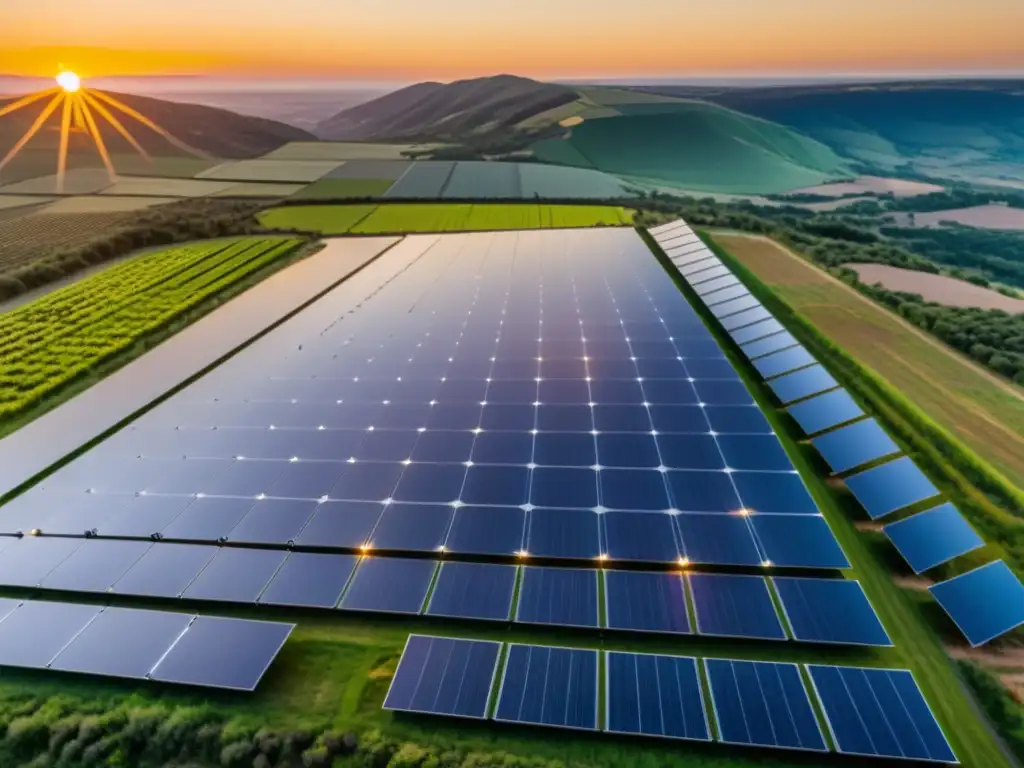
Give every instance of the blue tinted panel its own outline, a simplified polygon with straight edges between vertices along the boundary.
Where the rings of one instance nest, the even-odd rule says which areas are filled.
[[[112,592],[116,594],[166,598],[178,598],[220,550],[216,546],[160,543],[150,548],[113,586]]]
[[[375,556],[363,558],[339,607],[344,610],[350,610],[415,614],[420,612],[435,570],[436,562],[428,560],[388,558]]]
[[[728,467],[735,470],[784,471],[793,471],[793,465],[777,437],[773,435],[725,435],[717,435],[716,440]]]
[[[760,303],[754,296],[747,294],[747,295],[732,299],[709,307],[711,312],[716,318],[723,318],[753,308],[760,307]]]
[[[693,384],[702,402],[707,405],[748,405],[754,402],[752,397],[742,381],[721,381],[699,380]]]
[[[712,574],[691,574],[688,576],[694,604],[697,632],[702,635],[732,637],[744,637],[774,640],[785,640],[786,636],[769,593],[766,580],[759,576]]]
[[[635,433],[605,433],[597,436],[597,447],[598,463],[605,467],[628,468],[656,468],[662,463],[658,448],[659,444],[652,435]],[[589,439],[593,439],[588,435],[583,435]],[[595,463],[592,459],[591,464]]]
[[[650,430],[651,426],[659,433],[705,433],[709,431],[708,420],[705,414],[706,410],[696,405],[653,405],[649,407],[650,421],[645,431]]]
[[[1001,559],[929,588],[933,596],[954,621],[973,647],[982,645],[1024,624],[1024,585]]]
[[[481,719],[485,717],[502,643],[410,635],[383,705],[384,709],[397,710]]]
[[[781,332],[785,330],[784,326],[775,319],[767,319],[730,332],[730,336],[736,344],[741,345]]]
[[[467,469],[459,464],[413,463],[406,468],[391,496],[396,501],[448,504],[457,499],[462,489]],[[468,460],[468,449],[467,456],[463,461]]]
[[[524,466],[531,462],[533,454],[533,443],[534,437],[530,432],[486,431],[476,435],[471,456],[473,462],[480,464],[510,464]]]
[[[713,705],[721,742],[824,752],[827,748],[798,668],[795,664],[707,659],[703,662],[708,675]]]
[[[511,556],[523,549],[527,513],[519,507],[474,507],[464,506],[456,509],[447,538],[444,544],[446,551],[455,553],[488,555]]]
[[[541,507],[588,508],[597,506],[598,492],[598,474],[591,468],[565,468],[539,467],[534,470],[530,493],[530,504]]]
[[[722,514],[701,514],[685,513],[675,517],[674,521],[682,541],[682,553],[689,563],[709,565],[759,566],[763,559],[753,538],[747,518],[738,515]]]
[[[370,538],[370,544],[374,550],[385,550],[430,552],[437,551],[445,542],[456,509],[449,505],[405,504],[395,503],[386,506]]]
[[[741,346],[741,351],[750,359],[755,359],[767,355],[785,350],[798,344],[797,340],[790,333],[783,331],[748,343]]]
[[[295,540],[297,545],[314,547],[355,549],[365,545],[372,533],[385,508],[380,503],[362,502],[327,502],[320,505]]]
[[[228,498],[206,497],[196,499],[160,532],[162,538],[211,542],[215,542],[226,537],[256,503],[254,498]]]
[[[687,372],[694,378],[726,379],[739,380],[739,374],[730,362],[723,358],[703,358],[689,357],[684,362]]]
[[[856,403],[845,390],[838,390],[811,398],[791,406],[788,411],[805,433],[811,435],[835,427],[863,416],[863,412]]]
[[[529,470],[524,467],[502,466],[482,466],[478,465],[468,468],[461,497],[463,503],[469,505],[485,504],[490,505],[517,506],[526,503],[529,483]]]
[[[898,510],[937,495],[939,492],[909,457],[905,456],[849,477],[845,481],[847,486],[872,520],[880,518]]]
[[[286,546],[293,543],[317,508],[317,502],[312,500],[282,499],[263,499],[257,501],[238,524],[233,528],[227,538],[234,543],[260,544]]]
[[[915,573],[921,573],[966,553],[985,546],[984,542],[952,504],[947,503],[885,526],[883,530]]]
[[[299,552],[292,552],[260,596],[259,603],[269,605],[326,608],[330,609],[336,606],[349,579],[359,559],[354,555],[326,554]]]
[[[288,552],[277,550],[222,548],[217,554],[182,594],[182,598],[191,599],[254,603],[287,557]]]
[[[634,631],[690,634],[691,630],[687,610],[685,585],[682,577],[679,573],[663,572],[629,571],[606,570],[605,575],[605,596],[607,628]]]
[[[812,364],[816,362],[815,358],[802,346],[796,346],[761,357],[753,361],[753,365],[764,378],[771,378]]]
[[[769,434],[773,432],[772,428],[758,406],[753,404],[734,406],[708,406],[703,409],[712,430],[721,434]]]
[[[593,570],[541,567],[523,567],[518,604],[515,621],[523,623],[548,624],[563,626],[598,627],[598,572]]]
[[[801,641],[827,643],[880,646],[892,646],[891,642],[859,582],[840,579],[777,578],[773,581],[794,638]]]
[[[447,562],[442,564],[426,611],[426,615],[499,621],[509,621],[517,568],[516,566],[475,563]]]
[[[835,473],[844,472],[901,450],[874,419],[869,418],[812,439],[812,443]]]
[[[738,497],[729,472],[681,471],[670,471],[665,473],[672,497],[672,508],[686,512],[716,512],[723,513],[738,510],[742,505]]]
[[[537,508],[529,512],[528,532],[525,549],[531,556],[570,559],[594,559],[602,553],[600,535],[600,515],[589,509],[551,509]]]
[[[566,728],[593,729],[597,728],[598,680],[598,651],[510,644],[508,648],[508,655],[494,718],[500,721],[517,722]]]
[[[768,381],[768,385],[783,404],[788,404],[809,396],[821,393],[839,386],[837,382],[822,365],[813,365]]]
[[[84,539],[27,536],[11,543],[0,552],[0,584],[7,586],[36,587],[55,569],[86,543]]]
[[[605,553],[611,560],[628,561],[673,563],[677,561],[679,553],[675,540],[671,516],[661,512],[619,512],[611,511],[600,515]]]
[[[824,518],[819,516],[755,514],[748,517],[768,561],[779,567],[828,568],[844,569],[850,567],[847,559]]]
[[[707,434],[658,434],[657,444],[663,464],[667,467],[673,469],[720,470],[726,466],[713,435]],[[657,460],[654,466],[658,466]]]
[[[745,508],[759,513],[784,514],[817,515],[819,510],[799,475],[794,472],[748,472],[740,471],[730,474]]]
[[[718,282],[722,280],[736,280],[732,277],[728,276],[700,284],[697,288],[702,289],[714,283],[715,291],[699,290],[698,294],[703,302],[714,311],[715,307],[741,298],[750,296],[750,291],[743,285],[734,283],[724,286]],[[741,308],[746,308],[757,304],[751,303]]]
[[[808,665],[809,672],[838,752],[845,754],[955,763],[956,758],[910,672],[905,670],[870,669]]]
[[[597,473],[600,479],[601,505],[610,509],[631,510],[665,510],[670,507],[662,472],[645,470],[626,470],[608,469]]]
[[[725,318],[719,321],[723,328],[728,332],[739,329],[766,319],[772,319],[772,315],[768,310],[763,307],[756,307]]]
[[[101,607],[64,603],[27,601],[0,621],[0,666],[44,669],[101,611]]]
[[[46,589],[83,592],[105,592],[141,558],[155,544],[148,542],[91,539],[60,564],[44,578],[40,586]]]
[[[350,465],[329,493],[330,498],[354,501],[368,501],[379,502],[391,496],[405,468],[404,464],[361,461]]]
[[[688,657],[608,652],[606,658],[607,691],[606,700],[606,729],[611,732],[707,741],[711,738],[695,659]]]

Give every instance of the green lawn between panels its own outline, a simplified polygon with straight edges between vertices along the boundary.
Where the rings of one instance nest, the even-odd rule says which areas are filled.
[[[292,229],[326,235],[417,233],[607,226],[622,226],[631,224],[633,212],[621,207],[611,206],[522,204],[465,204],[398,203],[375,205],[338,205],[284,206],[261,213],[260,222],[267,227],[277,229]]]

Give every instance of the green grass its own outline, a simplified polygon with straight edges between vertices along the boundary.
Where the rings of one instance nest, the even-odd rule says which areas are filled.
[[[519,204],[464,204],[426,203],[378,205],[286,206],[269,210],[260,215],[260,221],[266,227],[318,232],[326,235],[452,232],[569,227],[618,226],[630,224],[633,211],[612,206]]]
[[[393,185],[394,181],[386,179],[322,179],[307,186],[292,196],[293,199],[311,199],[373,198],[381,196]]]

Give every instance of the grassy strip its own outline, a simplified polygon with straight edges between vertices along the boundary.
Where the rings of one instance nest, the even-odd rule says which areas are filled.
[[[963,676],[987,715],[996,725],[1007,746],[1020,761],[1024,762],[1024,704],[1013,696],[993,673],[982,666],[966,661],[957,662]]]

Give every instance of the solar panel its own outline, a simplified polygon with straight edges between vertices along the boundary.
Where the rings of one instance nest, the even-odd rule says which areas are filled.
[[[514,644],[509,644],[506,663],[499,691],[494,719],[498,721],[522,723],[554,727],[592,730],[597,728],[598,692],[598,651]]]
[[[683,277],[693,286],[720,277],[732,274],[729,268],[724,265],[719,266],[707,265],[709,266],[699,271],[692,271]],[[705,261],[717,261],[717,259],[713,259]]]
[[[864,415],[861,409],[845,390],[835,390],[803,401],[790,406],[788,411],[805,433],[812,435],[854,420]]]
[[[765,579],[759,576],[724,574],[694,574],[688,576],[695,612],[697,633],[702,635],[726,637],[743,637],[770,640],[787,640],[786,635],[778,616]]]
[[[957,759],[911,673],[906,670],[872,669],[815,665],[807,665],[813,686],[822,705],[828,727],[838,752],[850,755],[869,757],[886,757],[937,762],[956,763]]]
[[[431,560],[374,557],[363,557],[338,608],[345,610],[416,614],[420,613],[435,571],[436,563]]]
[[[50,602],[26,601],[0,622],[0,667],[44,668],[95,619],[101,610],[100,606]]]
[[[726,514],[701,514],[687,513],[678,515],[674,519],[682,544],[682,555],[685,563],[694,564],[732,566],[759,566],[764,559],[759,550],[746,517]]]
[[[226,538],[256,502],[253,498],[235,498],[205,497],[196,499],[160,531],[162,538],[176,540],[208,542],[214,543]]]
[[[50,669],[114,677],[144,679],[188,627],[194,618],[191,614],[113,607],[106,607],[53,659]]]
[[[167,682],[244,691],[254,691],[294,628],[295,624],[206,616],[197,616],[186,631],[181,635],[150,674],[150,679]]]
[[[387,505],[371,535],[368,543],[374,550],[387,551],[436,552],[443,546],[447,538],[453,516],[456,510],[451,505],[417,504],[394,503]]]
[[[712,314],[719,319],[727,317],[749,309],[759,307],[761,303],[753,296],[750,294],[712,305],[709,302],[709,308]]]
[[[690,277],[714,268],[724,268],[721,261],[712,254],[708,254],[705,258],[683,266],[679,271],[691,284],[694,284]],[[722,274],[731,274],[727,269],[724,272],[706,277],[703,279],[710,279],[713,277],[718,277]]]
[[[657,562],[672,563],[676,562],[680,555],[675,538],[672,517],[662,512],[622,512],[608,511],[599,516],[604,541],[605,555],[613,561]]]
[[[738,345],[742,345],[780,333],[785,331],[784,326],[773,318],[754,323],[730,332],[729,334],[733,341]]]
[[[141,558],[154,544],[148,541],[132,541],[89,539],[42,580],[40,586],[45,589],[79,592],[105,592]]]
[[[259,597],[258,602],[267,605],[333,609],[337,604],[359,560],[356,555],[291,552]]]
[[[480,555],[511,556],[524,549],[524,541],[527,513],[521,507],[476,507],[464,506],[456,509],[452,521],[444,546],[445,552]]]
[[[530,556],[569,559],[581,559],[592,560],[602,553],[600,533],[600,516],[591,509],[547,509],[539,508],[531,510],[528,514],[528,529],[525,550]]]
[[[288,555],[287,551],[260,549],[244,549],[225,547],[220,550],[182,594],[182,598],[215,601],[224,601],[246,603],[255,603],[265,588],[280,568]]]
[[[384,506],[379,503],[367,502],[327,502],[320,505],[295,540],[297,545],[330,548],[358,549],[367,543],[384,510]]]
[[[787,331],[782,331],[741,345],[741,350],[747,358],[751,360],[796,346],[800,342]]]
[[[441,565],[425,614],[431,616],[498,621],[508,621],[510,617],[517,572],[517,566],[476,563],[446,562]]]
[[[904,456],[846,478],[845,483],[873,521],[916,503],[936,496],[939,492],[908,456]]]
[[[930,592],[954,622],[973,647],[982,645],[1024,624],[1024,585],[1003,561],[999,560],[929,587]]]
[[[755,472],[737,471],[730,474],[742,502],[741,507],[751,511],[766,514],[816,515],[820,512],[799,474],[795,472]]]
[[[614,733],[633,734],[678,739],[710,741],[711,737],[696,660],[690,657],[612,652],[605,652],[606,678],[606,730]]]
[[[766,380],[816,363],[815,357],[802,346],[793,346],[753,360],[752,364]]]
[[[671,252],[666,251],[670,258],[673,264],[680,268],[692,264],[709,259],[714,256],[713,252],[701,243],[694,243],[678,248]]]
[[[704,282],[694,288],[695,291],[702,299],[706,303],[711,301],[711,295],[716,294],[727,288],[740,287],[746,289],[735,276],[727,276]]]
[[[546,624],[562,626],[598,627],[599,618],[598,599],[598,571],[590,569],[539,567],[523,567],[515,619],[519,623]]]
[[[0,584],[7,586],[35,587],[86,542],[82,539],[27,536],[12,543],[0,552]]]
[[[919,574],[969,552],[985,546],[984,542],[952,504],[947,503],[885,526],[881,529],[894,545],[915,573]]]
[[[478,719],[485,719],[502,646],[499,642],[410,635],[384,701],[383,709]]]
[[[772,581],[779,597],[782,609],[795,639],[799,641],[853,645],[892,646],[892,643],[858,581],[839,579],[820,579],[775,577]]]
[[[850,564],[825,519],[820,516],[755,514],[748,518],[768,562],[779,567],[835,569],[849,569]]]
[[[686,592],[683,580],[679,573],[662,572],[606,570],[604,574],[604,592],[606,624],[608,628],[641,632],[656,632],[680,634],[689,634],[691,630],[687,609]]]
[[[775,378],[768,382],[768,385],[783,404],[787,405],[801,399],[833,389],[839,386],[837,382],[822,365],[813,365]]]
[[[719,321],[724,330],[731,332],[767,319],[773,319],[771,313],[763,306],[750,309],[722,319]]]
[[[728,467],[733,470],[772,472],[795,472],[794,467],[781,443],[775,435],[736,435],[725,434],[716,436],[716,441]]]
[[[755,404],[751,403],[746,405],[734,406],[707,406],[701,409],[713,431],[723,434],[733,433],[754,434],[773,434],[772,428],[765,416]],[[655,428],[660,429],[659,424],[655,420]]]
[[[219,551],[216,546],[167,543],[162,542],[150,548],[121,578],[114,583],[111,592],[115,594],[142,596],[158,598],[177,598],[184,592]]]
[[[900,451],[899,447],[874,419],[869,418],[814,438],[811,442],[825,460],[834,473],[841,473]]]
[[[668,232],[677,229],[690,229],[683,219],[677,219],[667,223],[653,227],[648,228],[648,232],[657,239],[665,237]]]

